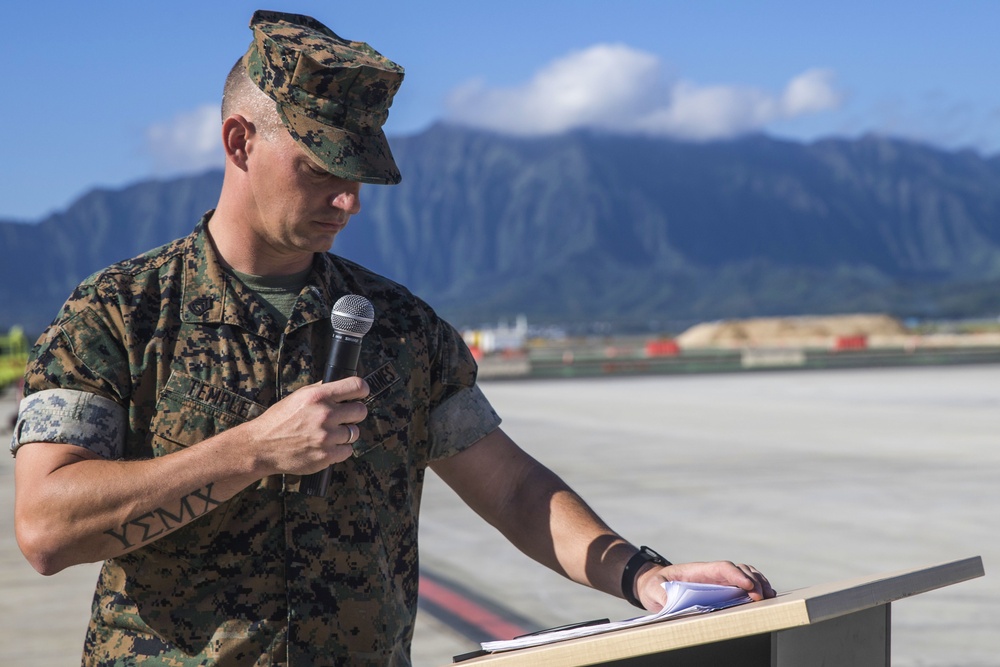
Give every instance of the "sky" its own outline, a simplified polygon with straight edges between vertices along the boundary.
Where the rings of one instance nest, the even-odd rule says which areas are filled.
[[[263,5],[237,0],[122,1],[39,0],[7,4],[0,59],[6,66],[0,103],[0,220],[34,221],[63,209],[92,188],[118,189],[134,182],[220,167],[218,103],[225,74],[250,43],[249,18],[257,7],[312,15],[346,39],[365,41],[407,70],[385,128],[389,137],[415,134],[442,120],[522,136],[541,136],[581,128],[703,141],[755,133],[804,142],[830,137],[855,138],[871,133],[924,142],[949,150],[972,150],[991,156],[1000,153],[1000,87],[996,73],[1000,58],[1000,0],[901,0],[820,2],[811,0],[544,0],[384,2],[276,1]]]

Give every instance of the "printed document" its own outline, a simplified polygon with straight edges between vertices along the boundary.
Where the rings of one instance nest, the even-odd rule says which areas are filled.
[[[708,612],[750,602],[751,599],[744,590],[738,587],[686,582],[670,582],[662,584],[667,593],[667,605],[657,613],[625,620],[532,634],[509,640],[482,642],[481,647],[491,653],[535,646],[637,626],[677,617]]]

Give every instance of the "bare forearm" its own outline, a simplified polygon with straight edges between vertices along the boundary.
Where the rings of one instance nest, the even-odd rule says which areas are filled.
[[[57,572],[71,565],[114,557],[148,544],[206,514],[260,477],[249,457],[243,460],[233,454],[236,450],[227,442],[234,434],[222,435],[171,455],[143,461],[109,461],[97,458],[73,458],[71,446],[39,443],[22,447],[16,466],[17,492],[15,509],[17,536],[23,552],[35,568],[46,575]],[[37,469],[50,465],[53,455],[72,462],[54,468],[45,474],[37,474]]]
[[[498,429],[468,449],[450,458],[433,463],[433,468],[474,510],[503,533],[505,537],[528,556],[573,580],[612,594],[620,595],[620,578],[625,562],[635,550],[602,521],[581,498],[556,475],[524,452]]]
[[[619,594],[621,570],[634,549],[593,511],[582,498],[553,473],[540,466],[526,481],[523,491],[515,496],[518,502],[508,510],[509,538],[526,554],[575,581],[612,594]],[[546,507],[547,511],[538,511],[540,507]]]
[[[368,395],[368,386],[358,377],[301,388],[269,408],[263,415],[175,453],[144,461],[107,461],[79,446],[29,442],[19,448],[15,468],[16,502],[15,517],[18,542],[27,558],[39,572],[52,573],[77,563],[101,560],[119,555],[149,543],[206,514],[250,484],[271,474],[309,474],[346,459],[351,453],[349,425],[363,421],[368,411],[359,401]]]

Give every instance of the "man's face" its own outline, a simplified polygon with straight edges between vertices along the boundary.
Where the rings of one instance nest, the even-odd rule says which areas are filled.
[[[281,255],[310,254],[329,250],[337,234],[347,225],[349,218],[360,210],[360,183],[343,179],[328,173],[314,157],[296,143],[286,131],[281,129],[273,139],[255,135],[254,140],[248,147],[248,175],[250,179],[252,203],[257,212],[250,232],[271,251]]]

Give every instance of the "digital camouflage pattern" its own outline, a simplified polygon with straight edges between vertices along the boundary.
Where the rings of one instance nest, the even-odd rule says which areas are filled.
[[[126,414],[124,409],[112,400],[88,393],[64,389],[49,389],[31,395],[21,401],[18,420],[15,425],[10,449],[14,456],[22,443],[47,442],[82,446],[107,459],[119,459],[123,456],[122,447],[124,442]],[[30,419],[24,420],[20,415],[31,415]]]
[[[250,24],[254,37],[243,61],[252,80],[277,103],[278,112],[293,138],[318,158],[331,173],[349,180],[377,184],[398,184],[401,178],[382,128],[387,118],[392,99],[402,82],[404,69],[381,55],[366,43],[344,40],[321,23],[308,16],[260,10],[253,15]]]
[[[268,477],[223,504],[212,499],[210,491],[192,494],[187,509],[193,515],[209,513],[133,552],[106,562],[97,585],[83,664],[120,667],[127,665],[407,665],[418,594],[417,514],[426,464],[464,449],[495,428],[500,421],[475,385],[476,365],[458,333],[402,287],[332,254],[316,254],[312,272],[282,333],[256,296],[221,268],[208,240],[209,213],[192,235],[88,278],[74,293],[34,349],[26,377],[26,395],[58,388],[96,395],[119,404],[128,413],[122,451],[128,460],[164,456],[253,418],[282,397],[321,378],[331,334],[329,315],[333,304],[344,294],[363,294],[373,302],[377,320],[363,343],[358,373],[372,379],[374,395],[353,457],[336,466],[326,498],[297,493],[298,476]],[[153,536],[178,518],[162,512],[133,522]]]

